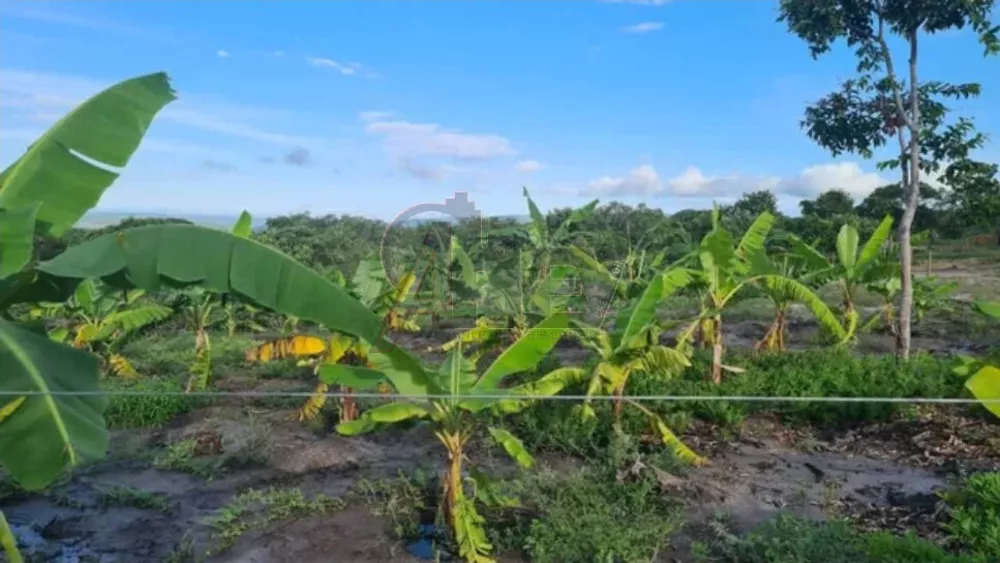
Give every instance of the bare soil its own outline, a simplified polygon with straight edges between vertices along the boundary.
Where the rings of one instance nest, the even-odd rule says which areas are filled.
[[[289,419],[290,411],[252,412],[244,406],[231,405],[200,410],[165,431],[115,432],[111,460],[83,468],[70,480],[40,495],[25,494],[4,498],[2,507],[35,562],[79,562],[189,561],[180,555],[200,554],[207,563],[302,562],[389,563],[417,561],[392,535],[389,522],[351,491],[359,481],[395,477],[401,472],[438,467],[439,453],[433,437],[419,429],[385,432],[353,438],[317,434]],[[663,473],[664,493],[687,503],[689,520],[696,525],[724,511],[739,529],[748,529],[783,511],[819,520],[834,515],[847,515],[874,529],[914,527],[932,536],[937,532],[936,493],[958,476],[971,471],[1000,470],[1000,448],[994,448],[988,423],[937,414],[925,418],[867,427],[831,436],[807,429],[792,431],[767,418],[750,419],[735,436],[724,436],[709,427],[696,428],[684,438],[713,459],[710,465],[680,477]],[[260,488],[298,486],[309,498],[318,493],[347,500],[346,507],[326,513],[287,518],[243,534],[227,549],[218,551],[219,542],[206,520],[217,515],[234,496],[249,488]],[[256,464],[229,470],[210,479],[153,467],[145,454],[173,440],[215,435],[222,449],[211,453],[220,460],[257,456]],[[115,486],[162,494],[167,502],[163,509],[108,505],[101,493]],[[685,553],[696,526],[678,535],[664,561],[689,561]],[[542,463],[551,470],[569,472],[578,462],[553,458]],[[521,560],[514,553],[503,560]]]

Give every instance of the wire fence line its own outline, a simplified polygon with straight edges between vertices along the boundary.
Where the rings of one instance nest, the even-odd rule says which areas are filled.
[[[20,397],[41,396],[64,397],[113,396],[178,396],[201,397],[242,397],[249,398],[272,397],[298,397],[303,398],[322,395],[328,398],[367,398],[387,400],[436,400],[459,399],[554,401],[615,401],[616,397],[609,395],[541,395],[519,394],[462,394],[458,395],[438,394],[351,393],[337,392],[315,393],[311,391],[141,391],[115,390],[87,391],[22,391],[0,390],[0,397]],[[632,395],[623,397],[631,401],[654,402],[695,402],[699,401],[730,402],[853,403],[938,404],[1000,404],[1000,398],[984,399],[966,398],[813,396],[752,396],[730,395]]]

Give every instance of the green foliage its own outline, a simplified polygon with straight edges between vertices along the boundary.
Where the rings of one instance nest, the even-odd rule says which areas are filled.
[[[699,544],[695,550],[698,563],[812,563],[821,561],[825,563],[986,563],[990,560],[986,556],[950,554],[940,547],[913,535],[897,536],[886,533],[863,534],[856,531],[846,521],[818,522],[782,515],[742,537],[735,536],[716,525],[715,536],[710,542]]]
[[[105,419],[109,428],[115,429],[128,428],[156,428],[161,427],[180,415],[205,405],[208,401],[201,397],[187,397],[179,395],[167,395],[162,393],[183,393],[183,387],[176,380],[159,378],[145,378],[138,380],[107,379],[102,382],[102,388],[109,391],[125,391],[136,395],[111,395],[105,413]]]
[[[945,526],[958,543],[976,553],[987,555],[1000,553],[1000,472],[978,474],[971,477],[956,490],[944,496],[950,505],[950,520]]]
[[[59,236],[76,223],[96,203],[119,174],[91,162],[125,167],[157,113],[175,98],[164,72],[122,81],[84,101],[31,144],[25,153],[0,174],[0,233],[4,238],[0,250],[0,316],[9,317],[9,308],[20,291],[31,288],[37,277],[30,264],[34,236]],[[94,358],[0,317],[0,389],[5,392],[0,420],[0,463],[27,489],[41,489],[71,466],[105,455],[108,439],[102,416],[107,400],[99,396],[54,395],[50,392],[97,391],[98,365]],[[18,397],[17,392],[27,391],[38,394]],[[10,557],[17,557],[15,549],[7,551]]]
[[[709,360],[698,356],[684,378],[653,387],[648,385],[633,392],[647,394],[771,396],[783,397],[960,397],[962,381],[951,373],[950,361],[927,355],[915,355],[907,364],[899,364],[890,356],[860,356],[845,350],[814,350],[779,354],[745,355],[733,362],[747,370],[740,377],[728,379],[720,386],[706,384],[699,376],[698,368]],[[733,403],[713,401],[704,403],[688,402],[673,404],[668,410],[689,411],[701,418],[724,424],[738,422],[750,413],[763,411],[781,414],[790,422],[809,422],[824,425],[849,425],[885,419],[912,407],[904,404],[856,402],[843,403],[805,402],[743,402]]]

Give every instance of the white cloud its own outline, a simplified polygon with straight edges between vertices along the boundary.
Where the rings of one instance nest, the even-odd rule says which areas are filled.
[[[622,28],[623,32],[636,34],[647,33],[660,30],[665,25],[661,22],[645,22]]]
[[[373,110],[359,112],[359,119],[365,122],[384,121],[393,117],[393,112]]]
[[[875,189],[891,182],[876,173],[864,171],[856,162],[844,162],[815,165],[805,168],[793,176],[765,176],[736,173],[724,175],[707,175],[696,167],[689,167],[680,174],[664,181],[651,165],[643,165],[620,177],[607,176],[591,181],[584,192],[590,195],[713,198],[736,198],[745,193],[758,190],[769,190],[779,196],[783,195],[795,198],[812,198],[824,191],[834,188],[843,189],[857,199],[862,199]]]
[[[662,191],[663,184],[656,170],[650,165],[642,165],[630,171],[627,175],[619,177],[605,176],[591,181],[588,185],[588,192],[593,195],[616,196],[634,196],[655,195]]]
[[[353,76],[364,68],[358,63],[342,63],[332,59],[319,57],[306,57],[307,63],[314,67],[325,68],[330,68],[335,70],[345,76]]]
[[[543,167],[542,163],[536,160],[523,160],[517,163],[516,168],[519,172],[529,174],[541,170]]]
[[[864,172],[856,162],[844,162],[818,165],[808,167],[802,170],[797,177],[783,180],[778,189],[783,193],[798,197],[809,198],[831,188],[838,188],[844,190],[856,198],[863,198],[877,188],[891,182],[874,172]]]
[[[222,58],[226,58],[230,57],[230,53],[228,51],[219,49],[216,53],[218,57]]]
[[[277,50],[270,53],[272,57],[282,57],[286,56],[286,52],[281,50]]]
[[[517,154],[507,138],[494,134],[475,134],[445,129],[437,124],[423,124],[397,120],[391,121],[376,120],[368,123],[365,128],[368,133],[383,137],[387,151],[395,155],[409,156],[418,155],[445,157],[463,160],[484,160],[500,156]]]

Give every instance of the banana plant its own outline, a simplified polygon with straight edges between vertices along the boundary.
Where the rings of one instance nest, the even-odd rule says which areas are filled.
[[[853,339],[859,324],[859,315],[856,309],[857,290],[865,286],[874,287],[880,284],[891,284],[890,280],[899,273],[892,267],[891,250],[887,244],[891,235],[893,220],[891,216],[886,216],[863,246],[859,250],[859,235],[857,229],[849,224],[844,224],[839,231],[836,244],[836,260],[832,261],[813,247],[793,235],[789,235],[795,253],[807,262],[809,269],[816,272],[808,277],[817,285],[835,280],[841,292],[841,314],[849,336]]]
[[[571,299],[579,294],[574,285],[576,268],[561,263],[550,268],[548,277],[543,280],[531,280],[531,254],[521,250],[524,259],[513,277],[501,272],[492,274],[489,279],[478,288],[482,297],[479,301],[480,313],[473,327],[461,332],[455,337],[441,346],[441,350],[447,352],[461,344],[475,348],[472,357],[475,362],[483,355],[502,348],[526,334],[530,327],[541,319],[566,310]]]
[[[94,162],[121,168],[126,166],[158,112],[175,98],[165,72],[130,79],[107,88],[77,106],[28,147],[24,154],[0,173],[0,374],[0,409],[4,414],[0,423],[0,464],[18,484],[29,491],[44,488],[67,469],[85,460],[104,456],[109,438],[102,416],[108,400],[100,395],[74,396],[51,393],[99,391],[99,364],[93,355],[58,342],[10,320],[9,307],[15,303],[56,301],[55,294],[68,298],[76,284],[52,280],[40,283],[33,259],[35,234],[60,237],[93,207],[119,174]],[[8,529],[2,545],[10,561],[21,560]]]
[[[172,308],[155,303],[142,303],[138,301],[146,294],[143,290],[119,291],[110,291],[105,287],[99,290],[94,282],[86,280],[79,285],[71,298],[63,303],[39,303],[30,310],[29,317],[37,319],[68,319],[69,326],[60,327],[49,333],[51,339],[61,342],[69,340],[72,346],[96,354],[100,360],[104,371],[125,378],[134,379],[139,376],[132,364],[120,352],[122,346],[129,338],[142,329],[170,317],[174,312]]]
[[[343,333],[335,333],[328,337],[304,334],[293,334],[267,341],[247,351],[245,360],[253,362],[262,362],[293,357],[302,359],[300,365],[311,365],[317,377],[321,366],[340,363],[367,365],[371,344]],[[350,284],[341,276],[333,278],[333,282],[345,288],[375,314],[383,319],[383,331],[402,330],[414,331],[420,329],[412,320],[397,313],[397,309],[409,296],[416,280],[412,272],[404,273],[397,288],[389,281],[379,260],[371,258],[361,261]],[[325,405],[331,383],[319,381],[311,394],[297,411],[298,421],[313,420]],[[341,385],[342,396],[340,408],[340,421],[355,420],[359,412],[355,398],[350,394],[355,390],[347,385]]]
[[[674,348],[658,344],[662,329],[657,321],[657,309],[661,302],[691,282],[691,274],[685,269],[673,269],[654,276],[643,292],[630,306],[620,309],[611,332],[579,321],[573,321],[573,335],[597,355],[597,362],[590,374],[583,411],[585,417],[595,416],[590,399],[599,392],[613,396],[613,413],[616,423],[621,417],[623,406],[627,403],[645,414],[663,441],[679,458],[699,465],[705,461],[677,437],[660,417],[637,402],[628,400],[624,394],[630,375],[639,371],[650,377],[671,378],[690,365],[688,356]]]
[[[453,349],[438,369],[422,368],[421,376],[429,385],[418,384],[411,373],[402,373],[394,369],[379,353],[372,354],[372,368],[341,365],[324,365],[319,376],[325,380],[377,381],[386,378],[404,398],[366,411],[357,420],[338,424],[337,432],[350,436],[374,430],[382,426],[409,420],[422,420],[432,428],[447,457],[446,469],[441,480],[441,510],[462,558],[469,563],[485,563],[493,561],[482,518],[476,510],[476,504],[493,498],[488,480],[477,470],[470,471],[469,488],[463,470],[471,462],[467,455],[467,445],[476,435],[484,419],[474,415],[487,409],[507,413],[517,412],[531,405],[530,397],[554,395],[566,386],[584,380],[585,372],[578,368],[559,368],[533,381],[513,387],[503,387],[503,381],[509,376],[530,371],[548,354],[568,329],[569,316],[560,312],[543,320],[510,345],[484,372],[477,373],[475,363],[463,357],[461,343]],[[534,462],[520,440],[505,429],[490,426],[485,429],[519,465],[529,468]]]
[[[600,200],[596,199],[581,207],[574,209],[566,219],[554,229],[550,229],[545,217],[531,198],[526,187],[521,189],[527,203],[531,220],[527,228],[528,239],[531,247],[531,254],[534,258],[531,265],[532,278],[541,279],[547,278],[554,259],[558,253],[562,252],[577,234],[572,232],[572,227],[591,217]]]
[[[751,286],[761,286],[775,293],[788,293],[808,306],[821,324],[841,339],[845,338],[844,329],[826,305],[804,284],[769,268],[765,255],[765,243],[775,218],[767,211],[755,219],[739,242],[735,243],[732,235],[720,223],[718,206],[712,213],[713,229],[702,239],[698,252],[700,270],[691,270],[703,293],[703,301],[701,313],[678,337],[678,349],[688,352],[696,331],[702,331],[714,351],[710,377],[715,384],[721,383],[723,370],[740,374],[742,369],[723,364],[724,347],[723,338],[723,312],[736,297]]]
[[[775,309],[775,318],[765,335],[754,346],[754,350],[782,351],[786,350],[787,314],[789,306],[794,303],[801,303],[819,320],[821,325],[836,334],[842,334],[839,321],[813,288],[808,285],[810,278],[815,272],[809,270],[809,263],[796,254],[782,251],[774,255],[768,255],[763,248],[746,254],[754,284],[772,303]]]
[[[996,416],[1000,418],[1000,351],[995,350],[983,358],[974,358],[963,355],[958,356],[957,364],[954,370],[956,374],[969,377],[965,384],[965,386],[975,398],[983,402],[984,407]],[[981,314],[993,319],[1000,320],[1000,302],[993,302],[981,301],[974,304],[974,308]]]

